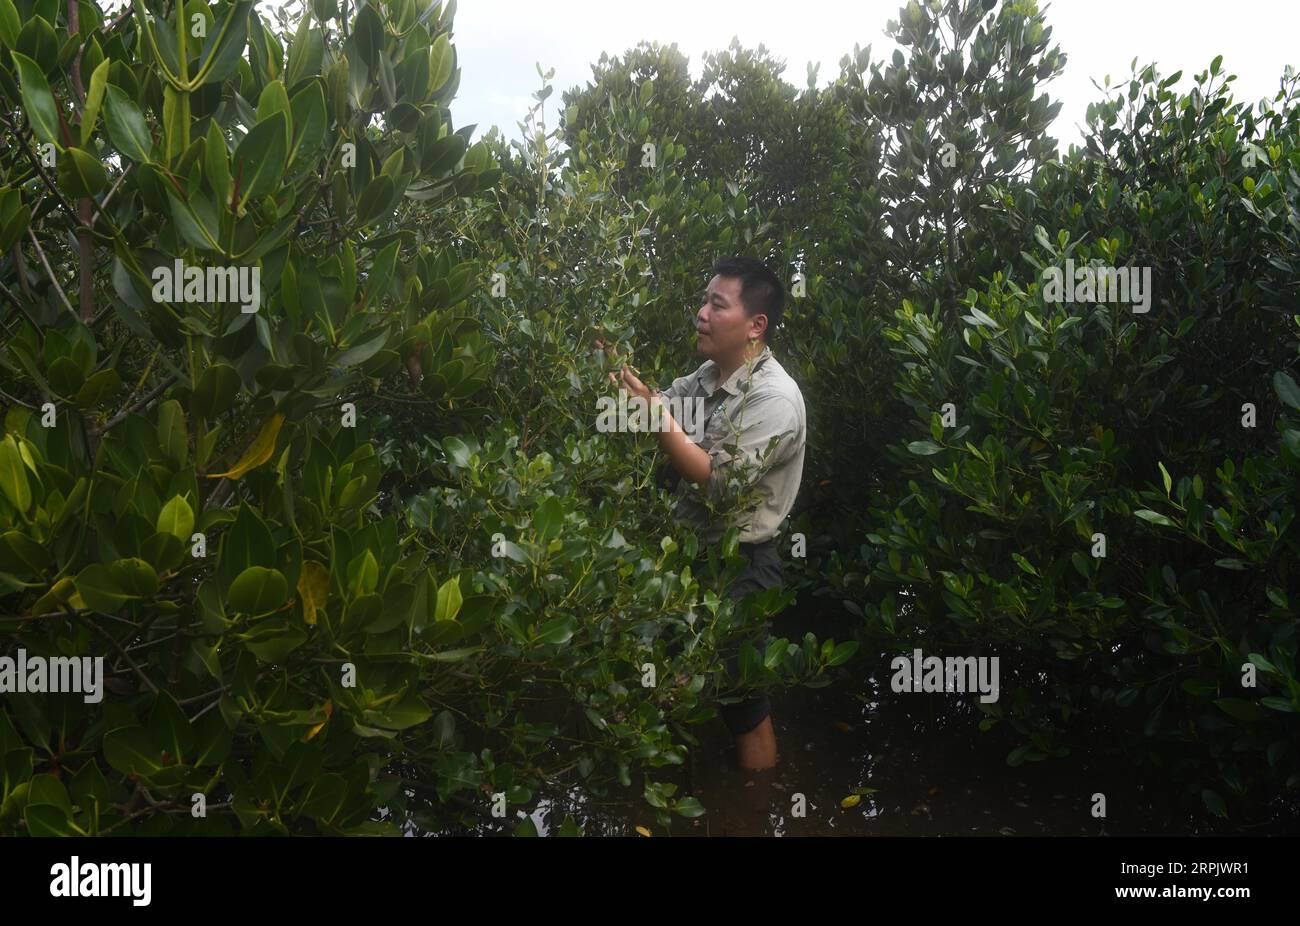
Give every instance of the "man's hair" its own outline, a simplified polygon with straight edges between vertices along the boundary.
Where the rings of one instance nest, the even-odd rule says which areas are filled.
[[[720,260],[712,267],[711,276],[721,276],[725,278],[739,278],[741,285],[741,299],[747,315],[751,317],[760,314],[766,315],[768,323],[765,333],[765,341],[770,344],[782,319],[785,305],[785,289],[779,277],[760,261],[752,258],[736,256]]]

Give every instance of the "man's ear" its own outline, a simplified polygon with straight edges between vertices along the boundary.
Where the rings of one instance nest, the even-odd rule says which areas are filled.
[[[750,330],[749,335],[753,338],[761,338],[765,336],[768,322],[768,318],[764,313],[750,317]]]

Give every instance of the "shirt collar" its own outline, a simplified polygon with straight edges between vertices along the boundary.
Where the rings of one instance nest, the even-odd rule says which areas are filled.
[[[708,360],[700,376],[701,381],[707,390],[711,394],[719,388],[719,366],[714,360]],[[742,364],[720,387],[733,396],[739,395],[741,385],[746,382],[747,364]],[[772,352],[770,346],[765,346],[762,352],[754,358],[754,366],[765,359],[770,357]]]

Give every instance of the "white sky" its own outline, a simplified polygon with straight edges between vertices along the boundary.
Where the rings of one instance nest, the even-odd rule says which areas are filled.
[[[494,123],[507,138],[520,138],[519,127],[542,84],[535,66],[555,70],[553,94],[546,104],[547,130],[557,125],[562,91],[588,83],[602,51],[619,56],[645,38],[676,45],[688,59],[693,78],[700,76],[702,52],[727,48],[734,34],[749,49],[762,44],[788,64],[782,78],[801,90],[806,84],[808,61],[821,62],[818,85],[828,85],[839,74],[839,59],[857,44],[872,46],[873,61],[892,54],[893,44],[884,35],[885,22],[899,17],[899,0],[551,0],[458,0],[453,36],[462,69],[461,87],[451,107],[456,126],[478,123],[474,138],[481,137]],[[1101,82],[1108,73],[1115,84],[1128,76],[1135,55],[1140,66],[1154,60],[1163,76],[1184,71],[1177,89],[1185,91],[1194,85],[1190,78],[1222,53],[1224,71],[1238,75],[1233,85],[1236,99],[1253,102],[1273,95],[1286,63],[1300,68],[1300,0],[1058,0],[1044,5],[1053,40],[1068,57],[1063,75],[1045,86],[1052,99],[1065,102],[1052,133],[1064,148],[1079,141],[1088,103],[1102,97],[1089,80]]]

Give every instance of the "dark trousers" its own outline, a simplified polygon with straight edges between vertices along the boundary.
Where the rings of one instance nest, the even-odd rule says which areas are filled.
[[[769,540],[758,544],[740,543],[740,550],[750,561],[749,567],[728,591],[727,595],[737,601],[749,594],[770,588],[781,583],[783,579],[780,557],[774,542]],[[749,732],[758,726],[771,712],[771,703],[766,693],[760,692],[738,703],[719,705],[720,715],[730,733],[734,736]],[[721,653],[728,671],[734,675],[738,675],[739,644]],[[771,624],[769,620],[768,629],[770,634]]]

